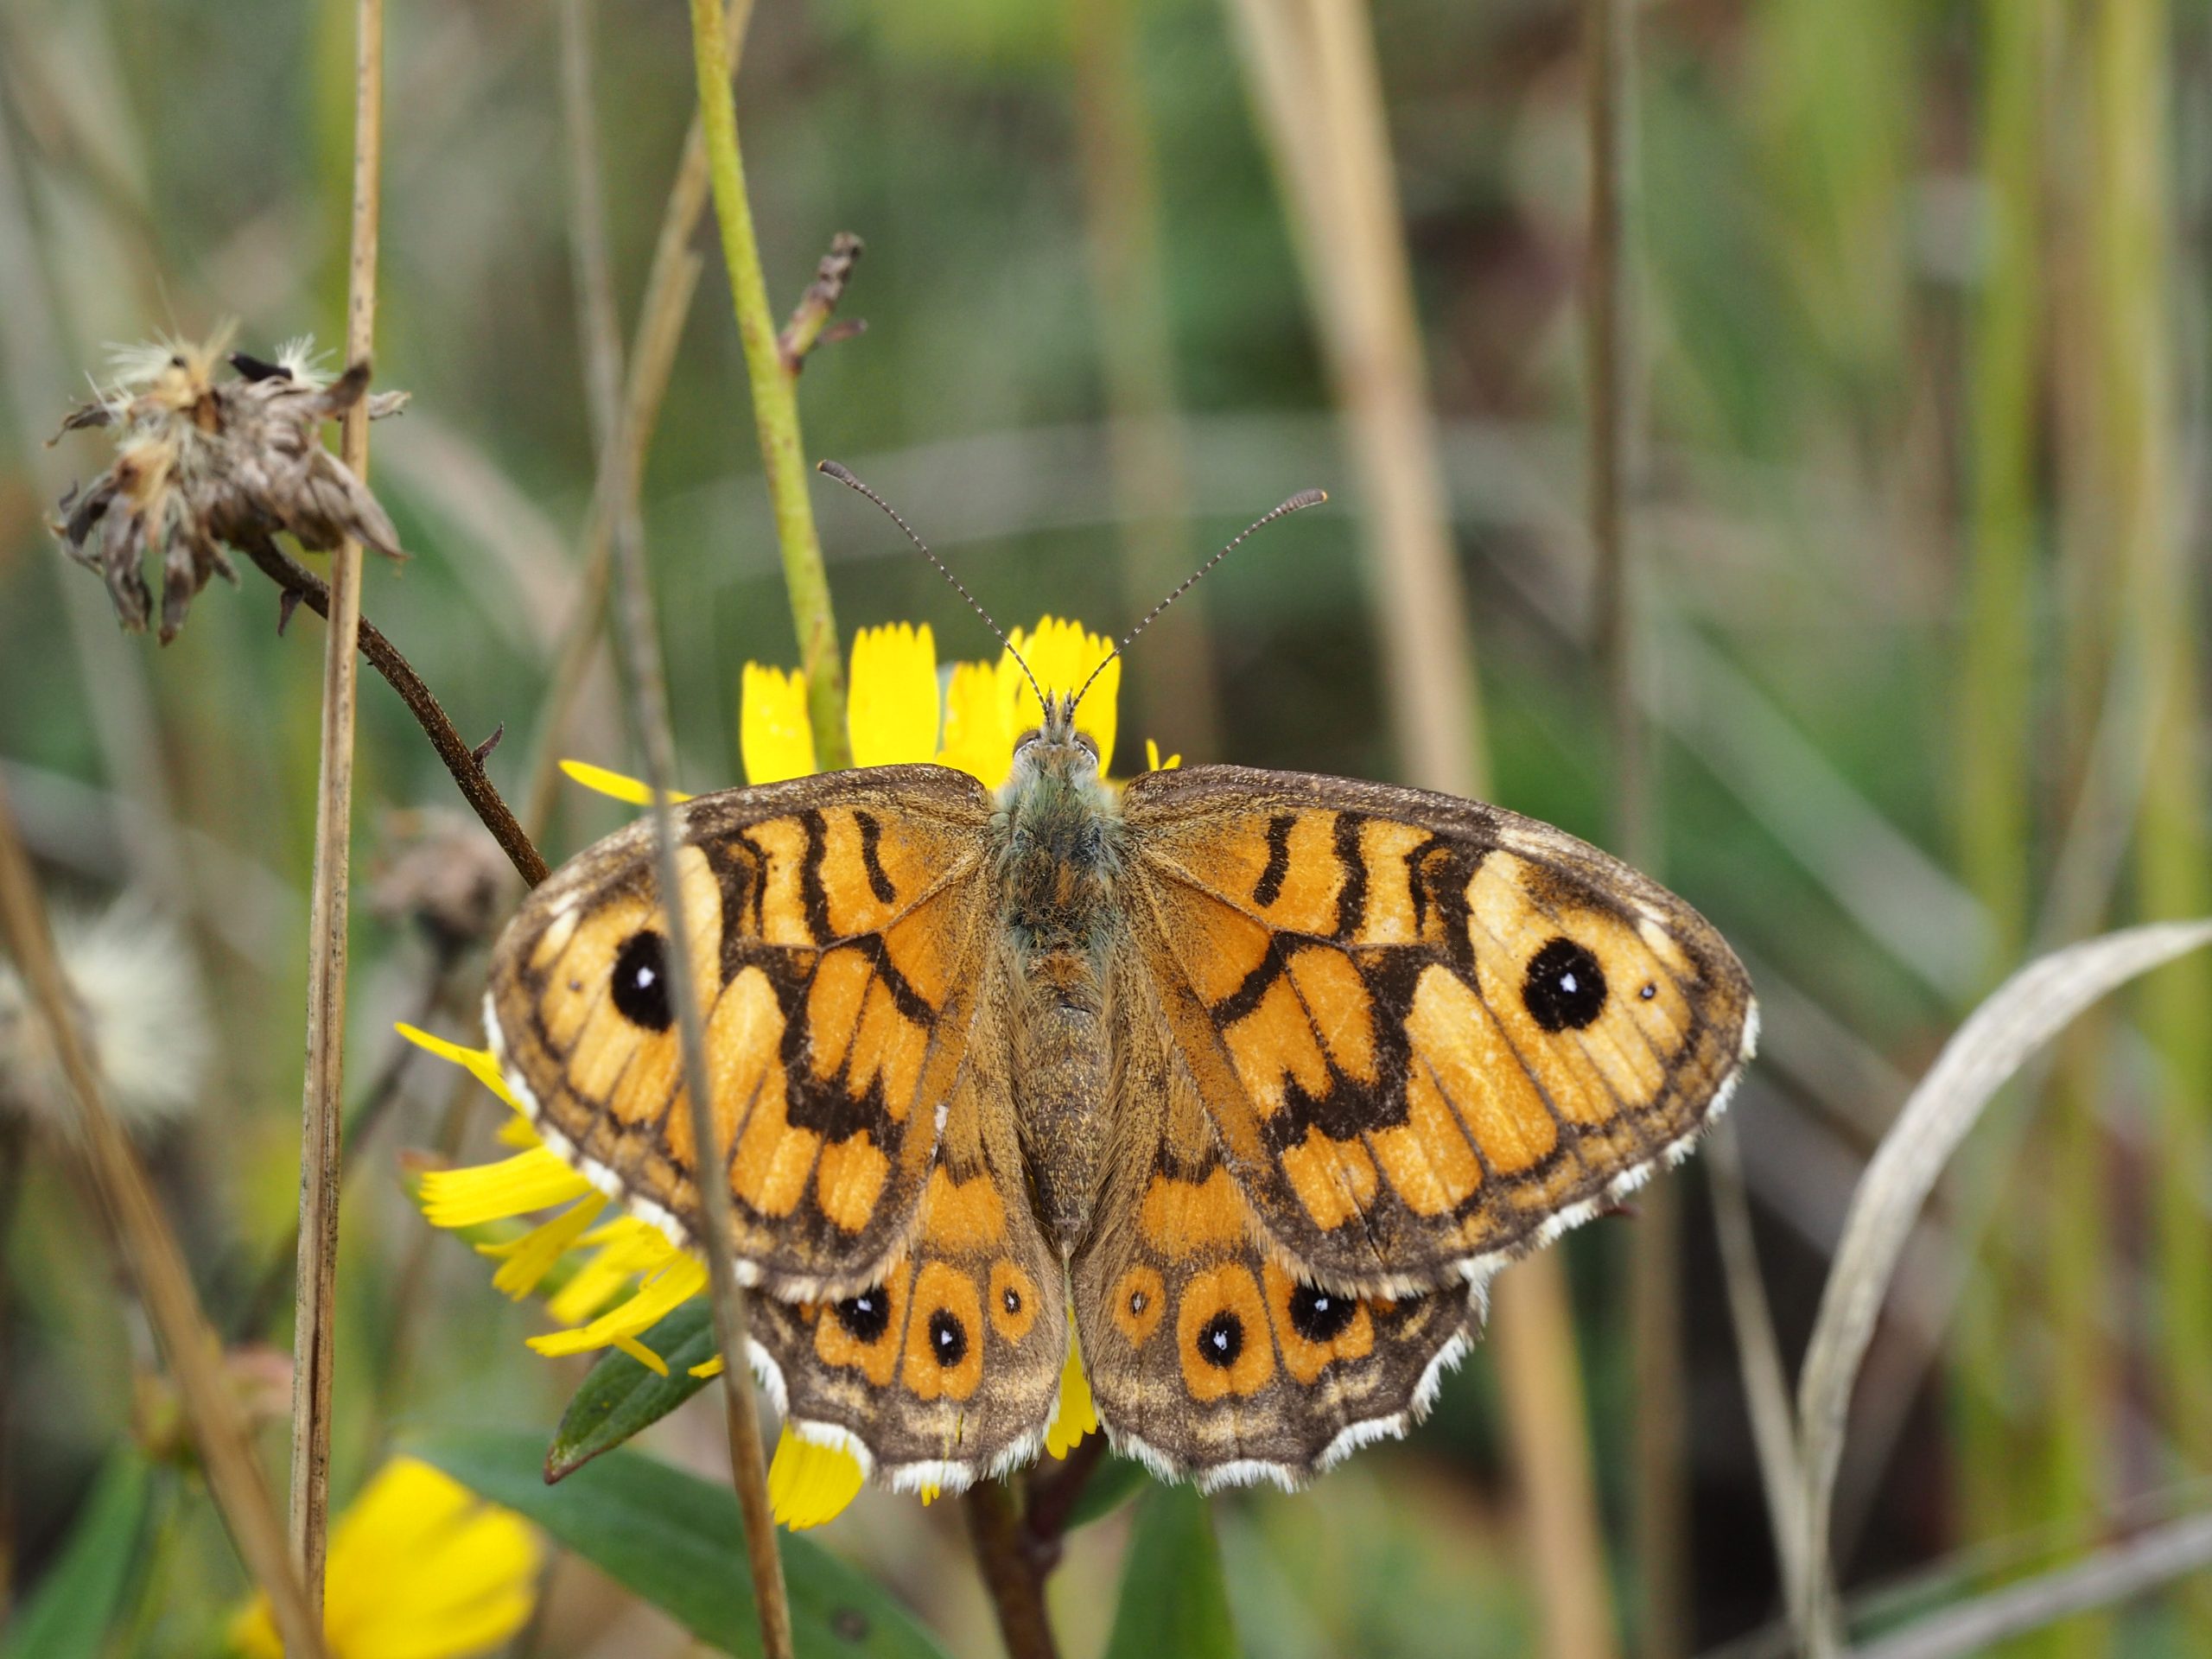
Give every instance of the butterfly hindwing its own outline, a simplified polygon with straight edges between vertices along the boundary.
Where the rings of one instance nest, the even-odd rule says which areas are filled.
[[[1688,905],[1608,855],[1556,830],[1500,809],[1408,790],[1224,766],[1147,773],[1125,791],[1127,924],[1238,1187],[1279,1250],[1324,1284],[1376,1294],[1425,1290],[1452,1279],[1478,1281],[1500,1262],[1585,1217],[1684,1150],[1745,1058],[1756,1022],[1746,976],[1725,942]]]
[[[753,1338],[770,1359],[786,1419],[801,1436],[860,1450],[878,1478],[902,1489],[927,1484],[951,1490],[1033,1455],[1051,1420],[1068,1341],[1065,1276],[1035,1224],[1014,1135],[1008,1077],[989,1057],[1004,1053],[1002,977],[989,970],[973,1034],[907,1247],[874,1282],[849,1298],[800,1305],[760,1298],[753,1305]]]
[[[704,796],[675,810],[695,981],[700,988],[719,1142],[728,1163],[741,1273],[780,1295],[819,1295],[862,1288],[905,1242],[931,1165],[940,1118],[967,1051],[975,985],[987,944],[988,798],[971,779],[941,767],[884,767]],[[541,1131],[591,1176],[688,1245],[699,1237],[696,1157],[666,973],[667,925],[654,879],[651,820],[643,820],[571,861],[528,898],[495,954],[486,1015],[505,1073]]]
[[[1367,1441],[1401,1433],[1427,1408],[1442,1371],[1466,1346],[1468,1304],[1459,1287],[1394,1299],[1341,1294],[1309,1282],[1266,1245],[1228,1168],[1193,1077],[1176,1052],[1142,969],[1130,959],[1116,976],[1115,1140],[1094,1230],[1073,1262],[1075,1306],[1084,1360],[1101,1419],[1116,1445],[1166,1475],[1193,1477],[1207,1486],[1269,1479],[1292,1486]]]

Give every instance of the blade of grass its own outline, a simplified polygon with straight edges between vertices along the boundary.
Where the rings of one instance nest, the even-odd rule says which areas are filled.
[[[80,1116],[82,1149],[105,1217],[175,1382],[181,1406],[216,1503],[249,1574],[270,1599],[275,1622],[290,1654],[315,1659],[324,1652],[318,1618],[289,1554],[286,1533],[257,1463],[238,1396],[220,1363],[220,1344],[197,1298],[182,1254],[135,1150],[112,1111],[74,1012],[78,1005],[54,950],[48,919],[17,832],[3,784],[0,785],[0,933],[27,985]]]
[[[363,549],[349,537],[331,554],[314,863],[310,899],[308,975],[291,1418],[289,1539],[312,1608],[321,1611],[327,1532],[339,1214],[352,796]],[[373,346],[382,152],[383,0],[359,0],[356,14],[354,156],[346,361],[366,362]],[[357,479],[368,478],[368,400],[358,398],[345,414],[341,432],[342,457]]]
[[[1801,1639],[1816,1655],[1838,1651],[1834,1567],[1828,1558],[1830,1503],[1840,1463],[1851,1393],[1894,1270],[1916,1215],[1951,1156],[1993,1097],[2024,1062],[2100,997],[2133,978],[2212,941],[2212,922],[2155,924],[2104,936],[2041,957],[2016,974],[1974,1012],[1915,1090],[1862,1179],[1826,1286],[1800,1379],[1797,1412],[1803,1440],[1797,1514],[1807,1582],[1793,1613]]]

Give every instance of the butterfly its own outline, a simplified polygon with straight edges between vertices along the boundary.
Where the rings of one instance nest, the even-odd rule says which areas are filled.
[[[796,1433],[845,1448],[894,1489],[959,1488],[1033,1458],[1049,1429],[1072,1329],[1109,1441],[1166,1477],[1294,1486],[1370,1440],[1405,1433],[1473,1337],[1491,1275],[1679,1160],[1729,1094],[1755,1042],[1757,1012],[1745,970],[1721,937],[1681,899],[1572,835],[1500,808],[1405,788],[1218,764],[1151,772],[1109,786],[1068,696],[1037,691],[1042,722],[1020,741],[1001,790],[938,765],[887,765],[701,796],[672,809],[721,1169],[700,1171],[670,993],[669,931],[645,820],[579,854],[529,896],[495,949],[485,1007],[490,1040],[515,1095],[552,1148],[686,1249],[702,1245],[701,1179],[728,1183],[738,1277],[753,1287],[751,1363]]]

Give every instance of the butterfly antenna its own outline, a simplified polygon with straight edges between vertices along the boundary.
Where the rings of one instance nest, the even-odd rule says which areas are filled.
[[[1298,493],[1253,522],[1146,613],[1085,681],[1074,699],[1077,704],[1096,678],[1156,619],[1245,540],[1271,523],[1295,512],[1326,502],[1327,492],[1316,488]]]
[[[1006,648],[1028,679],[1038,697],[1041,710],[1049,708],[1044,693],[1025,659],[982,606],[885,499],[838,461],[825,459],[817,463],[817,470],[868,498],[892,519],[931,565],[956,589]]]

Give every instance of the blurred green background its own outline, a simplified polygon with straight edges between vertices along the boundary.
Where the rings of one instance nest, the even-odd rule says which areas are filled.
[[[1656,873],[1704,910],[1750,963],[1767,1011],[1766,1046],[1735,1110],[1767,1289],[1792,1374],[1857,1172],[1942,1037],[2034,947],[2149,915],[2202,914],[2203,429],[2212,16],[2152,0],[1653,0],[1639,9],[1636,311],[1650,440],[1635,505]],[[1189,760],[1406,775],[1385,692],[1394,649],[1364,566],[1363,476],[1233,10],[1193,0],[812,0],[753,19],[738,100],[759,227],[779,309],[832,235],[868,248],[842,311],[868,332],[811,358],[799,386],[807,442],[882,489],[1006,625],[1070,614],[1118,632],[1140,614],[1133,501],[1173,514],[1140,563],[1180,571],[1292,490],[1331,489],[1224,566],[1190,606],[1183,665],[1208,696],[1166,693],[1141,646],[1122,703],[1124,756],[1150,736]],[[66,563],[43,521],[71,479],[105,463],[92,437],[40,449],[111,343],[238,318],[244,345],[341,334],[350,158],[353,7],[0,0],[0,766],[58,903],[139,896],[176,918],[214,1059],[190,1109],[147,1141],[206,1295],[229,1329],[292,1222],[321,627],[304,617],[280,639],[266,581],[210,590],[159,650],[114,630],[96,578]],[[2212,1004],[2201,967],[2168,970],[2082,1026],[1974,1144],[1929,1211],[1877,1341],[1842,1478],[1842,1580],[1874,1626],[2201,1502],[2212,1468]],[[415,558],[368,570],[365,612],[404,649],[472,741],[507,723],[492,769],[517,794],[574,588],[594,449],[579,347],[555,14],[542,0],[392,5],[377,380],[414,403],[377,430],[372,478]],[[1566,0],[1378,0],[1370,16],[1494,799],[1619,845],[1603,677],[1592,658],[1586,522],[1581,10]],[[1489,1353],[1479,1349],[1405,1445],[1364,1453],[1302,1497],[1237,1494],[1213,1504],[1243,1639],[1255,1653],[1518,1654],[1541,1626]],[[1679,1614],[1656,1627],[1631,1520],[1639,1415],[1629,1265],[1639,1219],[1608,1218],[1561,1246],[1569,1264],[1610,1572],[1626,1648],[1778,1652],[1779,1591],[1700,1161],[1671,1179],[1681,1204]],[[522,1346],[538,1326],[456,1242],[429,1235],[396,1179],[397,1152],[440,1136],[452,1086],[416,1064],[351,1187],[341,1261],[337,1485],[361,1478],[397,1425],[551,1426],[581,1370]],[[4,1571],[35,1586],[83,1504],[94,1469],[123,1437],[160,1435],[143,1323],[130,1311],[63,1140],[19,1117],[6,1132]],[[738,779],[737,688],[747,660],[797,660],[729,306],[710,227],[707,258],[644,485],[683,783]],[[596,8],[594,97],[619,308],[626,333],[695,92],[681,8]],[[940,658],[984,658],[994,642],[892,527],[827,483],[816,490],[841,626],[935,625]],[[200,1495],[179,1484],[150,1519],[118,1651],[207,1651],[244,1583]],[[958,1652],[993,1635],[953,1507],[874,1494],[819,1537],[895,1586]],[[390,814],[458,804],[400,703],[365,675],[359,725],[357,895],[377,871]],[[435,953],[404,920],[356,910],[349,1073],[358,1092],[391,1052],[390,1024],[417,1017]],[[683,1650],[675,1630],[565,1560],[528,1651],[545,1656]],[[2190,1653],[2212,1647],[2212,1585],[2047,1632],[2021,1652]],[[1117,478],[1109,429],[1151,334],[1182,480]],[[1124,1521],[1078,1534],[1052,1586],[1068,1651],[1103,1642]],[[564,750],[631,766],[607,681],[593,682]],[[652,1432],[659,1455],[706,1467],[721,1455],[703,1401]],[[626,814],[567,792],[545,850],[557,861]],[[1135,133],[1138,182],[1102,182],[1085,145]],[[467,1039],[474,965],[423,1024]],[[1135,259],[1136,323],[1112,304],[1115,262]],[[491,1112],[454,1121],[481,1156]]]

